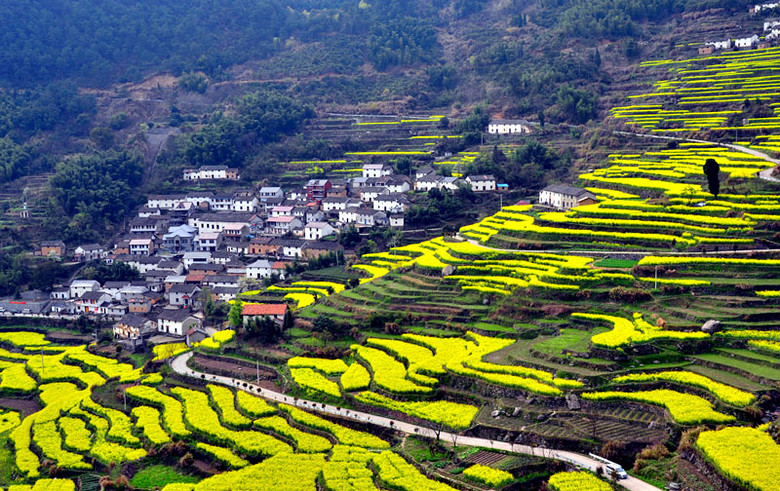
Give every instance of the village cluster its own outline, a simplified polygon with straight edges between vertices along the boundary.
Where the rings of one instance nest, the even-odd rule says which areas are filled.
[[[114,322],[114,337],[136,347],[152,336],[163,335],[153,343],[169,341],[171,337],[201,338],[214,333],[204,327],[203,305],[209,294],[214,303],[235,300],[239,293],[262,285],[265,279],[284,280],[294,261],[307,261],[321,256],[342,257],[352,255],[337,241],[338,233],[351,226],[360,232],[381,227],[404,228],[404,211],[412,205],[410,191],[426,192],[431,190],[454,191],[465,185],[475,192],[494,192],[501,189],[491,175],[471,176],[461,179],[439,175],[431,165],[423,165],[410,177],[395,174],[388,163],[368,163],[362,166],[362,175],[349,179],[311,179],[301,188],[286,190],[273,186],[233,190],[229,192],[195,191],[183,194],[151,195],[127,226],[127,231],[110,248],[96,243],[80,245],[70,252],[61,240],[43,241],[36,252],[40,256],[78,262],[102,261],[109,264],[123,262],[138,271],[143,279],[136,281],[107,281],[101,285],[98,281],[77,279],[48,293],[37,291],[22,292],[21,298],[0,299],[0,315],[48,316],[72,319],[82,315]],[[238,172],[224,165],[183,170],[183,181],[215,181],[223,183],[239,179]],[[247,316],[269,316],[281,322],[287,312],[287,304],[247,305]]]
[[[763,31],[761,35],[756,34],[742,38],[733,39],[729,38],[722,40],[706,42],[698,48],[699,55],[708,55],[718,51],[737,49],[763,49],[773,46],[775,41],[780,40],[780,20],[768,20],[763,23]],[[758,14],[762,12],[773,12],[777,11],[780,4],[776,3],[769,3],[765,4],[757,4],[749,8],[750,14]]]

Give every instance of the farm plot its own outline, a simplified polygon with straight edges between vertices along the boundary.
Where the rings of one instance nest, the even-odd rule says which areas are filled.
[[[612,108],[610,112],[613,118],[658,133],[674,133],[714,129],[727,130],[739,129],[754,135],[758,132],[780,128],[780,116],[777,110],[777,103],[780,99],[777,85],[780,80],[780,49],[776,48],[718,53],[709,56],[680,60],[665,60],[647,61],[640,64],[646,72],[659,78],[654,84],[654,91],[629,96],[633,104]]]

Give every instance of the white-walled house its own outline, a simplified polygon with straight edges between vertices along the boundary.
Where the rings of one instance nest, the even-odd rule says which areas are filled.
[[[191,311],[184,309],[163,309],[158,316],[158,332],[183,337],[192,327],[200,327],[201,321],[196,317],[192,315]]]
[[[362,174],[364,178],[376,178],[384,176],[388,176],[393,173],[393,169],[390,165],[385,163],[386,164],[364,164],[362,168]]]
[[[69,294],[70,298],[80,298],[84,293],[89,292],[95,292],[101,289],[99,282],[92,280],[74,280],[70,285],[70,289]]]
[[[592,204],[597,202],[595,194],[582,188],[566,185],[549,185],[540,192],[539,199],[539,203],[559,209],[566,210],[584,204]]]
[[[273,263],[271,261],[264,259],[260,259],[246,266],[246,278],[254,279],[269,278],[272,274],[272,267]]]
[[[304,236],[306,240],[320,240],[324,237],[334,234],[336,231],[336,229],[326,222],[312,222],[307,224],[304,228]]]
[[[428,192],[432,189],[439,189],[443,177],[434,173],[430,173],[432,174],[427,174],[419,178],[415,181],[415,190],[420,191]]]
[[[389,224],[389,221],[385,212],[370,209],[360,209],[356,215],[356,224],[359,226],[368,227],[381,226],[385,226]]]
[[[512,120],[496,119],[490,121],[487,129],[488,133],[500,135],[507,134],[513,134],[530,133],[530,126],[528,122],[524,120]]]
[[[266,222],[266,232],[272,235],[280,236],[299,228],[303,227],[303,223],[300,219],[293,216],[280,216],[269,218]]]
[[[411,205],[411,203],[405,195],[397,193],[391,193],[393,194],[388,194],[377,197],[373,202],[373,207],[375,210],[393,213],[404,213]]]
[[[758,35],[752,35],[754,36],[739,39],[735,39],[734,42],[735,47],[740,48],[751,48],[755,47],[758,43],[759,39]]]
[[[274,198],[284,198],[284,190],[280,187],[261,187],[258,193],[260,200],[264,202],[269,199]]]
[[[470,186],[473,192],[481,192],[496,191],[496,181],[493,175],[475,175],[475,176],[467,176],[465,180]]]

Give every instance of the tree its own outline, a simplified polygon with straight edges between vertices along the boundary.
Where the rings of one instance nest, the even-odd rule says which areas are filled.
[[[242,320],[243,302],[239,301],[235,301],[235,302],[231,307],[228,313],[228,322],[231,327],[236,328],[242,324]]]
[[[273,319],[268,316],[262,316],[264,317],[254,319],[247,323],[247,336],[256,339],[263,344],[268,344],[276,342],[281,336],[281,326]]]
[[[720,185],[720,167],[716,160],[708,157],[703,167],[703,171],[707,178],[710,193],[717,197],[719,193]]]
[[[342,230],[338,235],[338,240],[340,244],[346,248],[351,248],[361,241],[359,233],[357,229],[354,225],[351,225],[344,230]]]

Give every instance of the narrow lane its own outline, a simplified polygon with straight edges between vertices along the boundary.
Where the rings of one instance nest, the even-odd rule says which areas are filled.
[[[187,352],[172,360],[171,365],[173,371],[181,375],[238,388],[252,394],[277,402],[295,406],[308,410],[328,414],[361,422],[393,429],[408,434],[433,438],[437,436],[432,429],[359,411],[350,410],[326,404],[293,397],[232,378],[193,370],[187,366],[188,360],[193,356],[193,352]],[[594,472],[602,464],[584,455],[573,452],[538,448],[507,442],[464,436],[442,431],[439,435],[441,440],[459,445],[489,448],[511,452],[545,457],[568,462]],[[660,489],[630,475],[628,479],[619,480],[618,484],[631,491],[661,491]]]

